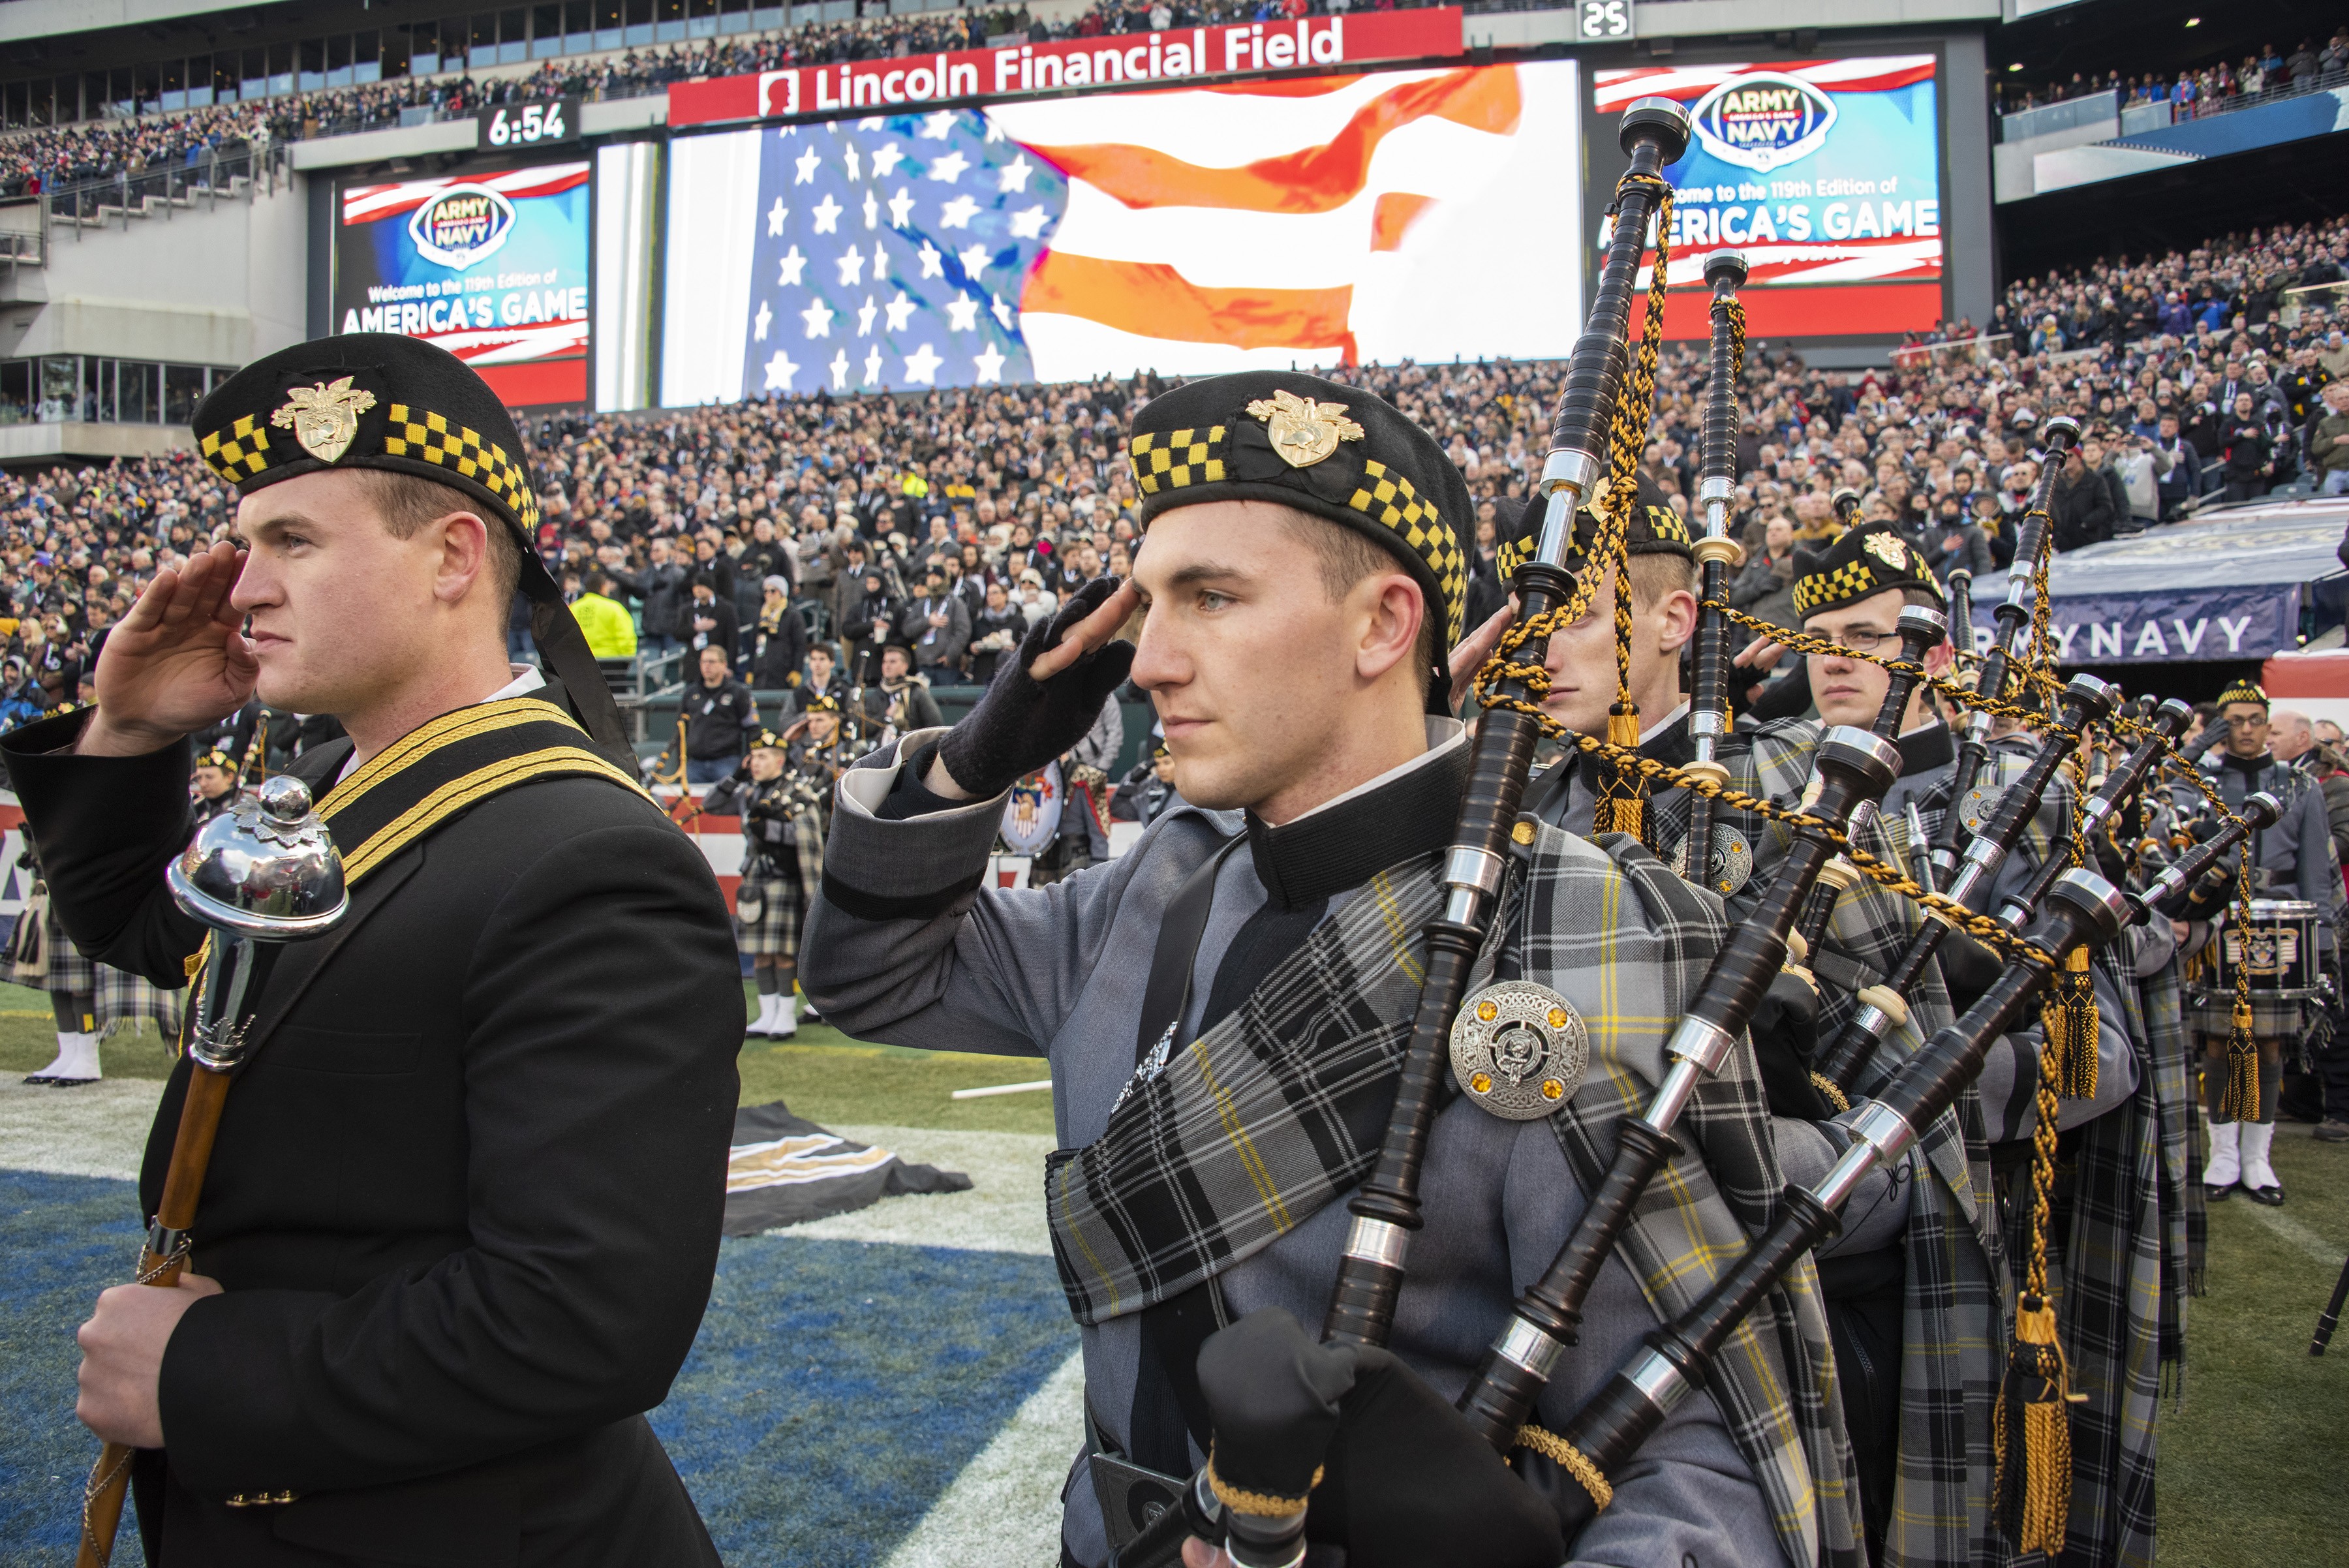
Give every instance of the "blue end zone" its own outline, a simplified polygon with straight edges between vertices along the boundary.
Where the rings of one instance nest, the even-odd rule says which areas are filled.
[[[725,1241],[710,1306],[691,1355],[653,1422],[729,1563],[753,1565],[876,1563],[914,1527],[971,1459],[1074,1348],[1075,1338],[1049,1258],[769,1236]],[[125,1279],[140,1241],[130,1183],[0,1170],[0,1534],[10,1563],[69,1565],[78,1493],[96,1444],[73,1418],[75,1331],[98,1291]],[[135,1531],[126,1527],[114,1561],[122,1568],[142,1564]]]

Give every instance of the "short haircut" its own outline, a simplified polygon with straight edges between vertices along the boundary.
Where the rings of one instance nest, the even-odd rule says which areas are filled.
[[[1424,590],[1399,556],[1352,528],[1283,504],[1281,514],[1293,536],[1314,552],[1324,593],[1332,603],[1341,601],[1364,578],[1390,572],[1402,572],[1422,588],[1423,618],[1413,657],[1418,672],[1417,686],[1424,695],[1431,674],[1446,651],[1443,622],[1444,607],[1428,602]]]
[[[362,477],[388,532],[396,539],[408,540],[427,525],[457,512],[470,514],[482,520],[488,542],[488,575],[494,602],[502,607],[510,603],[517,590],[521,573],[523,545],[513,530],[494,510],[449,485],[414,474],[378,469],[363,468],[351,471]]]
[[[1627,562],[1633,607],[1641,614],[1651,611],[1673,592],[1694,592],[1698,585],[1696,564],[1691,559],[1672,553],[1652,553],[1629,556]]]

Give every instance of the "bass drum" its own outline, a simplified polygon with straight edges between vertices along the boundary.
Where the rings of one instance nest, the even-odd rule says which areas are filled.
[[[2318,910],[2313,902],[2260,898],[2251,900],[2248,921],[2240,921],[2233,907],[2226,910],[2224,926],[2212,946],[2212,989],[2223,994],[2233,992],[2239,967],[2247,971],[2249,990],[2256,996],[2279,1001],[2309,1001],[2322,997]]]

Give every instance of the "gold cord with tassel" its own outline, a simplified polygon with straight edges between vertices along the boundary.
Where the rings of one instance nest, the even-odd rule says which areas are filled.
[[[2100,1021],[2090,972],[2090,955],[2084,945],[2066,954],[2041,1011],[2044,1048],[2042,1066],[2061,1098],[2093,1099],[2097,1085],[2097,1041]],[[2074,867],[2092,867],[2085,832],[2085,758],[2075,752],[2071,768],[2075,788],[2071,857]]]
[[[2019,1552],[2057,1555],[2065,1544],[2072,1482],[2068,1405],[2084,1397],[2073,1396],[2047,1282],[2047,1243],[2052,1217],[2058,1112],[2052,1044],[2043,1044],[2033,1144],[2030,1258],[2005,1374],[1994,1412],[1994,1515],[2002,1532]]]
[[[1621,510],[1624,526],[1616,533],[1611,571],[1614,587],[1614,618],[1617,700],[1610,709],[1607,735],[1608,743],[1635,752],[1640,743],[1640,713],[1630,690],[1630,661],[1634,626],[1628,547],[1630,510]],[[1605,767],[1593,813],[1593,832],[1619,832],[1633,836],[1652,851],[1644,808],[1647,790],[1645,776],[1622,765]],[[1626,504],[1620,485],[1611,488],[1609,504],[1620,507]],[[1628,504],[1636,508],[1636,487]]]

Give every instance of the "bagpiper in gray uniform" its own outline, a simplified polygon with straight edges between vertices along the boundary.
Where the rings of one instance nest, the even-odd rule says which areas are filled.
[[[1024,671],[1109,596],[1086,593],[1031,635],[1017,668],[954,732],[917,732],[843,777],[802,974],[826,1017],[859,1037],[1047,1058],[1061,1147],[1044,1172],[1057,1261],[1083,1345],[1089,1434],[1064,1495],[1063,1560],[1094,1565],[1134,1529],[1133,1474],[1186,1475],[1206,1453],[1193,1359],[1216,1325],[1273,1305],[1319,1322],[1349,1227],[1343,1199],[1376,1154],[1418,991],[1420,929],[1440,905],[1436,872],[1464,793],[1470,748],[1454,721],[1429,720],[1424,752],[1276,826],[1249,813],[1176,804],[1123,857],[1042,889],[982,887],[1004,789],[1034,758],[1063,750],[1125,671],[1113,642],[1040,683]],[[1520,1288],[1547,1267],[1581,1211],[1620,1116],[1636,1113],[1664,1072],[1661,1045],[1725,932],[1718,904],[1621,839],[1604,848],[1546,827],[1524,849],[1474,981],[1523,974],[1568,998],[1588,1029],[1590,1072],[1553,1114],[1504,1120],[1462,1092],[1436,1116],[1421,1197],[1426,1206],[1389,1348],[1447,1399],[1462,1389]],[[1614,1501],[1569,1544],[1572,1563],[1859,1564],[1853,1483],[1809,1268],[1747,1328],[1709,1383],[1613,1481]],[[1458,635],[1466,586],[1449,518],[1467,516],[1464,488],[1431,439],[1371,395],[1299,374],[1250,373],[1193,382],[1146,405],[1130,444],[1148,523],[1179,504],[1268,499],[1354,529],[1392,551]],[[1683,1148],[1595,1287],[1581,1337],[1540,1401],[1541,1421],[1562,1422],[1661,1319],[1690,1303],[1757,1230],[1786,1171],[1777,1161],[1750,1054],[1739,1050],[1682,1118]],[[1141,1024],[1163,936],[1186,891],[1206,900],[1195,943],[1174,969],[1188,989],[1164,1034]],[[1161,611],[1175,591],[1144,548],[1141,580],[1154,590],[1144,652]],[[1578,1484],[1521,1451],[1516,1462],[1538,1494]],[[1403,1486],[1378,1505],[1438,1514],[1453,1501]],[[976,800],[961,805],[931,792],[934,766]]]
[[[2284,809],[2276,825],[2255,834],[2247,853],[2252,868],[2252,898],[2302,900],[2314,905],[2322,964],[2337,974],[2334,929],[2344,893],[2321,787],[2306,772],[2275,760],[2264,747],[2269,702],[2255,682],[2241,680],[2220,693],[2221,721],[2261,749],[2240,755],[2235,734],[2200,763],[2206,778],[2230,810],[2238,810],[2248,794],[2262,791],[2274,794]],[[2205,1197],[2214,1202],[2227,1199],[2238,1182],[2252,1199],[2271,1206],[2282,1203],[2285,1193],[2270,1160],[2285,1051],[2297,1045],[2306,1023],[2305,1002],[2252,994],[2252,1033],[2258,1044],[2259,1102],[2251,1116],[2239,1121],[2219,1119],[2228,1077],[2226,1054],[2231,1033],[2232,991],[2210,984],[2208,969],[2189,969],[2187,989],[2189,1022],[2205,1052],[2204,1090],[2210,1118],[2210,1151],[2203,1177]],[[2187,948],[2189,958],[2209,946],[2218,926],[2197,921],[2189,931]],[[2180,794],[2181,806],[2198,814],[2207,806]]]

